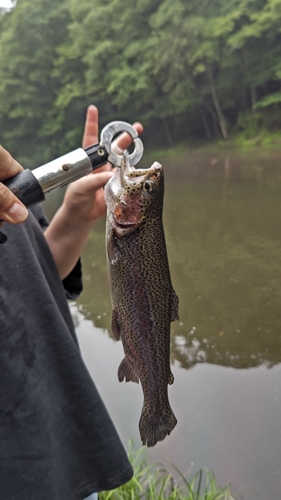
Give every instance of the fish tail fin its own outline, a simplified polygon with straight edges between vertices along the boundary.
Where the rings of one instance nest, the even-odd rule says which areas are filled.
[[[139,423],[140,437],[141,435],[142,444],[151,447],[155,445],[158,441],[164,440],[167,435],[169,435],[178,422],[169,404],[165,411],[158,415],[157,414],[153,415],[146,414],[144,407],[143,409]]]
[[[125,379],[126,382],[132,381],[133,382],[139,383],[139,378],[134,368],[126,356],[125,356],[121,363],[120,364],[118,371],[118,380],[121,382]]]

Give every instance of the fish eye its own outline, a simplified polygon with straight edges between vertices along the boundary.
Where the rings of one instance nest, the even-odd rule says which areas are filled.
[[[148,192],[152,192],[154,186],[154,182],[150,180],[148,180],[144,182],[144,187],[143,185],[144,190]]]

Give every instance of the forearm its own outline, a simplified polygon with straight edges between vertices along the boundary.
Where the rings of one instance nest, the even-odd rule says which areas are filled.
[[[112,175],[112,171],[103,171],[90,174],[76,181],[69,185],[66,191],[63,203],[53,218],[45,233],[46,238],[58,269],[61,279],[63,279],[71,272],[82,252],[95,222],[105,215],[106,210],[103,187]]]

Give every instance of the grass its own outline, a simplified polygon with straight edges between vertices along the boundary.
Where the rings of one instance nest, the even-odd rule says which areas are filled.
[[[201,470],[190,479],[188,481],[181,472],[174,465],[173,467],[180,479],[176,480],[161,464],[149,464],[146,458],[145,452],[146,448],[142,447],[137,451],[129,451],[129,458],[134,469],[134,476],[128,483],[112,491],[99,493],[99,500],[235,500],[232,495],[228,486],[221,488],[218,487],[213,473],[207,469],[205,471]]]

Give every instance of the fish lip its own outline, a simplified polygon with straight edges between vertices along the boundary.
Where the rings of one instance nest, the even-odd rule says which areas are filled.
[[[114,215],[112,215],[112,225],[113,229],[118,236],[123,236],[131,232],[135,229],[140,225],[141,221],[136,223],[137,222],[130,222],[122,224],[119,223]]]

